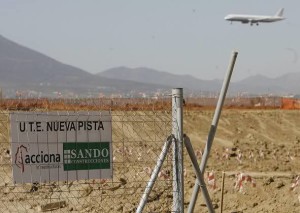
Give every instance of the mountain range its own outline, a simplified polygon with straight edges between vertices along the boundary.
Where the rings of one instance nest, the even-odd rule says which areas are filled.
[[[143,67],[135,68],[121,67],[117,67],[100,72],[96,74],[92,74],[84,70],[65,64],[36,51],[16,43],[0,35],[0,87],[5,97],[14,97],[17,92],[30,96],[53,97],[60,93],[63,97],[98,97],[99,95],[125,97],[142,96],[152,96],[158,93],[170,93],[171,88],[180,87],[184,88],[185,94],[193,92],[208,91],[217,92],[221,89],[222,80],[202,80],[189,75],[177,75]],[[300,88],[300,73],[289,73],[277,78],[268,78],[264,76],[252,76],[241,81],[230,84],[230,92],[234,93],[239,92],[245,92],[249,94],[261,94],[270,93],[283,95],[290,94],[299,94]]]
[[[189,75],[176,75],[165,72],[158,71],[151,69],[142,67],[138,68],[117,67],[98,73],[97,75],[113,79],[117,79],[128,80],[152,84],[155,83],[169,86],[173,88],[178,87],[186,88],[190,92],[210,91],[215,92],[219,92],[222,84],[222,80],[201,80]],[[276,78],[269,78],[262,75],[257,75],[246,78],[240,81],[231,83],[229,88],[229,92],[233,93],[244,93],[250,95],[263,95],[261,94],[283,95],[300,94],[300,72],[298,73],[289,73]]]

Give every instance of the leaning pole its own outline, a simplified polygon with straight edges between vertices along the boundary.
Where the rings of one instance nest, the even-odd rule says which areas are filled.
[[[217,104],[212,122],[209,133],[207,141],[200,165],[200,171],[204,174],[207,162],[210,152],[214,138],[217,128],[218,123],[227,92],[234,67],[238,53],[237,51],[234,51],[231,57],[229,66],[226,75],[224,79],[219,98]],[[188,210],[188,213],[193,213],[195,205],[198,195],[200,187],[199,184],[198,179],[196,179],[192,196],[190,202]]]

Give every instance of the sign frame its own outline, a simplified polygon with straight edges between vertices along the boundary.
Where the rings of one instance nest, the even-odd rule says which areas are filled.
[[[65,111],[61,112],[10,112],[10,136],[12,160],[13,179],[14,183],[28,183],[58,181],[68,181],[88,179],[113,179],[112,122],[112,117],[110,111],[88,111],[68,112]],[[64,150],[69,150],[68,158],[65,162]]]

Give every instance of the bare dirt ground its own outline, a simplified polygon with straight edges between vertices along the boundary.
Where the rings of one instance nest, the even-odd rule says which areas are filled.
[[[282,110],[276,109],[260,110],[225,109],[222,113],[206,170],[215,174],[215,189],[208,184],[209,190],[216,212],[220,212],[221,200],[222,175],[225,171],[224,203],[223,212],[247,213],[258,212],[300,212],[300,186],[296,184],[296,179],[300,172],[300,110]],[[114,181],[110,183],[92,182],[81,181],[81,185],[76,185],[76,182],[34,186],[35,185],[25,185],[21,187],[14,186],[11,182],[10,166],[7,166],[5,152],[9,142],[1,144],[2,167],[0,171],[0,201],[1,207],[0,212],[36,212],[41,198],[49,201],[49,196],[51,192],[53,201],[66,200],[67,206],[53,212],[134,212],[144,190],[146,182],[149,178],[142,170],[138,177],[133,175],[141,168],[133,169],[139,165],[138,157],[150,162],[150,153],[145,153],[148,148],[143,143],[139,148],[146,148],[142,156],[138,156],[134,151],[132,155],[128,146],[128,159],[117,155],[117,159],[129,160],[131,164],[115,163]],[[213,110],[189,110],[184,112],[184,132],[191,140],[199,161],[204,148],[214,112]],[[161,181],[162,185],[158,182],[154,191],[150,196],[152,200],[145,212],[167,212],[163,207],[172,205],[172,199],[169,195],[171,185],[169,181],[166,185]],[[195,177],[193,169],[186,151],[184,155],[185,173],[184,189],[185,211],[187,210],[195,181]],[[131,120],[132,126],[125,133],[129,135],[135,134],[142,138],[146,138],[140,126],[133,127],[138,124]],[[200,192],[194,212],[208,212]],[[249,182],[242,181],[243,187],[239,189],[236,185],[236,176],[239,172],[248,175]],[[5,129],[2,125],[0,137],[2,143],[6,140],[3,136]],[[113,135],[113,140],[120,137],[120,141],[125,137],[118,133],[119,135]],[[162,145],[158,145],[156,155],[159,154]],[[159,129],[148,127],[155,134]],[[152,137],[147,130],[149,141]],[[151,157],[155,162],[158,158]],[[130,182],[134,177],[136,182]],[[141,179],[145,182],[137,182]],[[136,133],[135,129],[141,131]]]
[[[292,189],[293,184],[300,173],[300,111],[272,110],[224,110],[221,116],[218,128],[212,148],[206,171],[214,171],[216,179],[216,189],[209,189],[213,202],[217,207],[216,211],[220,211],[221,192],[222,180],[222,172],[225,171],[224,203],[223,212],[300,212],[300,186],[296,186]],[[203,151],[213,115],[213,111],[198,111],[196,112],[186,112],[184,119],[184,126],[185,132],[190,138],[193,144],[195,150]],[[185,198],[187,207],[193,188],[194,182],[193,169],[188,162],[188,155],[185,160],[188,173],[185,179]],[[252,186],[251,182],[244,183],[242,190],[235,189],[236,177],[237,173],[244,173],[250,175],[256,186]],[[195,208],[195,212],[206,212],[206,208],[201,193],[200,198]]]

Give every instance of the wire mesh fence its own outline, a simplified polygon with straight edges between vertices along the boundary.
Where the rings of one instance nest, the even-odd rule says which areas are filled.
[[[2,106],[0,113],[0,151],[1,155],[0,180],[0,212],[35,212],[40,211],[63,212],[134,212],[140,200],[165,141],[172,132],[172,114],[171,97],[164,97],[160,100],[154,99],[141,104],[139,100],[118,100],[116,105],[116,100],[100,100],[92,99],[70,100],[7,100]],[[38,181],[33,181],[29,183],[13,183],[13,163],[11,159],[15,153],[11,153],[11,145],[10,112],[19,113],[24,110],[28,114],[40,115],[60,114],[66,117],[88,111],[107,111],[111,116],[112,138],[112,163],[113,173],[112,178],[100,178],[78,180]],[[172,153],[170,149],[143,212],[172,212],[172,207],[173,182],[172,177]]]

